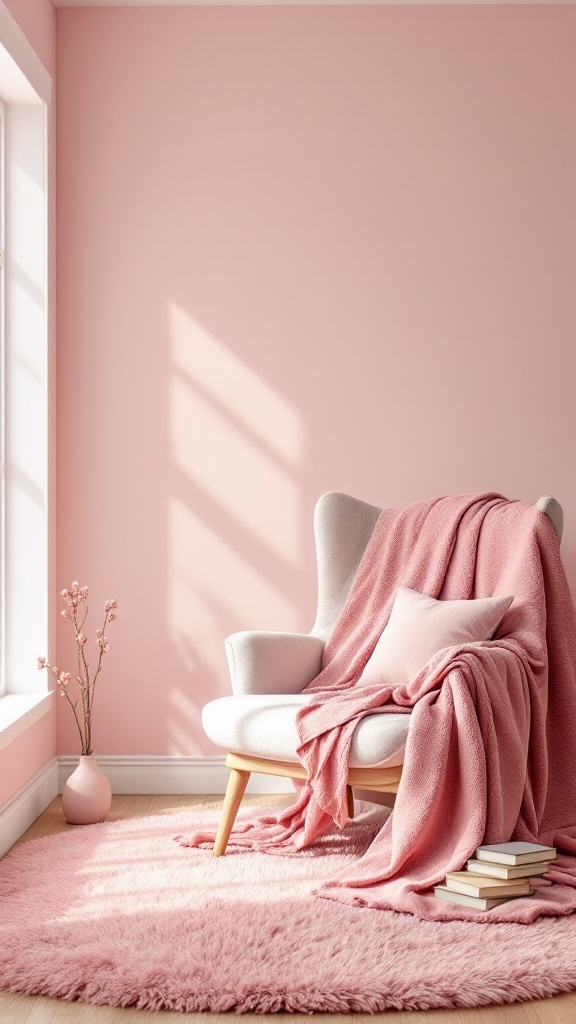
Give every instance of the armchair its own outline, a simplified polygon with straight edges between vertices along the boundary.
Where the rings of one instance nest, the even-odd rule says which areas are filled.
[[[318,501],[313,515],[318,571],[318,602],[316,620],[309,634],[243,631],[229,636],[225,642],[233,695],[213,700],[202,709],[202,723],[208,738],[228,751],[226,762],[230,774],[214,849],[214,856],[223,856],[251,772],[305,780],[306,773],[296,754],[298,743],[296,715],[307,699],[304,690],[320,671],[323,648],[343,605],[381,509],[340,492],[327,492]],[[349,817],[354,815],[353,786],[376,792],[394,793],[398,790],[411,714],[369,714],[360,721],[354,733],[349,760],[347,796]],[[550,517],[560,541],[563,525],[562,508],[554,498],[545,495],[536,503],[538,508]]]

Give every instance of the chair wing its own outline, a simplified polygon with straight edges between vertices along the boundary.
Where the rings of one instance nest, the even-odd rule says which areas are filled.
[[[552,496],[547,495],[542,497],[536,502],[536,506],[550,518],[554,526],[559,542],[561,541],[563,532],[563,511],[559,502]]]
[[[382,509],[340,492],[328,492],[320,497],[315,507],[314,520],[318,575],[318,604],[316,621],[311,632],[326,641],[346,598],[362,556]]]

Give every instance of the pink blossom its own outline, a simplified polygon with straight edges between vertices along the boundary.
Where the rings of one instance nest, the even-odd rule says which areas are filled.
[[[42,657],[38,657],[37,662],[37,666],[39,670],[44,669],[46,666],[46,658]]]
[[[67,603],[76,609],[77,606],[80,601],[86,601],[89,591],[89,587],[80,587],[78,581],[76,580],[72,582],[71,587],[61,591],[61,595]]]
[[[102,655],[109,652],[110,646],[101,628],[95,631],[99,654],[96,667],[90,671],[90,663],[86,658],[83,648],[88,642],[88,637],[81,632],[88,614],[88,604],[89,586],[80,586],[78,580],[73,580],[70,586],[62,590],[60,594],[66,605],[61,615],[71,621],[75,631],[79,655],[81,655],[79,670],[80,674],[75,677],[75,684],[79,686],[83,713],[77,709],[78,701],[70,698],[67,689],[72,677],[69,672],[60,672],[58,668],[49,664],[45,658],[38,658],[38,669],[46,668],[54,676],[61,696],[68,697],[73,709],[80,736],[83,754],[90,754],[92,749],[91,731],[92,727],[92,704],[95,682],[102,667]],[[104,622],[113,621],[116,617],[113,611],[117,606],[117,602],[112,599],[105,602],[105,613]]]

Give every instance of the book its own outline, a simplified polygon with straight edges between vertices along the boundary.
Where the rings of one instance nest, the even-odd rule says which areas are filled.
[[[434,892],[437,897],[444,900],[481,910],[486,911],[518,898],[519,897],[512,896],[497,898],[481,898],[454,891],[443,885],[434,886]],[[531,890],[525,895],[529,896],[533,895],[533,890]]]
[[[506,880],[484,876],[475,875],[465,871],[449,872],[446,876],[445,885],[448,889],[480,898],[494,898],[529,895],[530,888],[529,879],[518,879]]]
[[[543,875],[549,870],[549,861],[524,864],[514,866],[492,863],[488,861],[481,861],[472,859],[467,862],[467,871],[474,874],[504,879],[528,878]]]
[[[500,844],[483,846],[477,849],[475,859],[511,865],[517,865],[531,863],[549,862],[556,858],[556,848],[543,846],[537,844],[520,842],[512,842]]]

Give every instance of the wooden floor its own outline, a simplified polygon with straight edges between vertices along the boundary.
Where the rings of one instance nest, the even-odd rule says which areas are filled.
[[[309,1019],[308,1015],[188,1014],[102,1007],[87,1004],[62,1002],[41,997],[31,997],[0,992],[0,1024],[152,1024],[179,1024],[193,1020],[197,1024],[249,1024],[263,1024],[267,1020],[276,1024],[288,1024]],[[576,993],[562,995],[550,1000],[466,1010],[418,1012],[390,1012],[379,1015],[314,1015],[314,1024],[376,1024],[384,1020],[393,1024],[576,1024]],[[188,809],[219,807],[223,798],[206,796],[114,796],[109,820],[157,814],[169,814]],[[57,798],[18,842],[73,829],[62,818],[59,798]],[[243,800],[243,806],[284,805],[288,797],[248,797]]]

